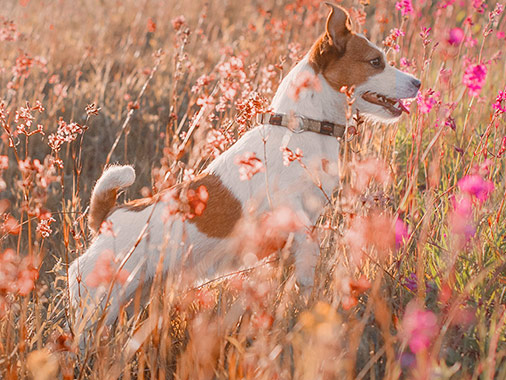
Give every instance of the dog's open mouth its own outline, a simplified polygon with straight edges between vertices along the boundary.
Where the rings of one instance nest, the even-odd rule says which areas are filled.
[[[371,103],[379,105],[386,109],[395,117],[400,116],[404,112],[409,113],[409,109],[403,104],[401,99],[392,98],[373,92],[368,91],[361,95],[363,99]]]

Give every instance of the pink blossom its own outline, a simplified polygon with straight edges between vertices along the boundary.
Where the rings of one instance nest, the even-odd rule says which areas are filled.
[[[506,151],[506,136],[504,136],[502,140],[501,146],[498,152],[497,153],[497,157],[501,157]]]
[[[267,214],[267,215],[263,222],[264,226],[267,230],[275,230],[286,233],[290,232],[294,232],[298,230],[303,227],[303,225],[296,213],[291,209],[287,207],[279,207],[273,211]]]
[[[484,180],[481,176],[477,174],[469,175],[462,178],[458,181],[458,185],[461,190],[462,191],[470,195],[474,195],[476,198],[482,202],[486,200],[494,189],[494,184],[490,181]]]
[[[215,102],[214,98],[211,96],[206,95],[202,95],[197,99],[196,104],[202,107],[209,106],[211,107],[214,106]]]
[[[56,152],[61,149],[61,145],[65,142],[71,142],[75,140],[79,136],[77,135],[84,133],[88,126],[82,126],[77,123],[73,123],[67,124],[60,116],[58,123],[58,128],[56,134],[52,134],[48,136],[48,145]]]
[[[401,11],[402,16],[405,16],[414,12],[413,6],[411,0],[400,0],[396,2],[395,7],[396,9]]]
[[[402,321],[402,334],[407,341],[412,352],[416,354],[430,347],[432,341],[438,333],[437,318],[433,312],[426,310],[415,301],[411,301],[407,306],[404,317]]]
[[[254,152],[247,152],[242,155],[235,157],[235,164],[239,166],[240,180],[244,181],[249,180],[256,174],[264,170],[263,162],[258,158]]]
[[[506,89],[505,87],[504,91],[499,91],[498,95],[495,102],[492,106],[493,110],[494,108],[498,114],[502,114],[502,113],[506,112]]]
[[[489,21],[492,23],[496,22],[497,19],[501,14],[504,10],[504,5],[500,3],[496,3],[496,5],[493,11],[489,13]]]
[[[399,218],[397,218],[395,222],[395,247],[398,248],[402,246],[409,238],[409,233],[407,224]]]
[[[440,93],[431,89],[426,89],[428,90],[418,92],[416,100],[417,100],[418,108],[421,113],[425,114],[429,113],[436,104],[438,104],[440,97]]]
[[[0,17],[0,41],[16,41],[20,35],[14,22],[9,20],[6,20],[2,17]]]
[[[484,84],[487,73],[487,67],[483,64],[478,64],[472,65],[471,63],[465,70],[463,78],[463,83],[469,90],[470,96],[477,96],[481,90]]]
[[[300,96],[303,91],[308,90],[321,91],[321,84],[319,78],[315,75],[307,71],[303,71],[292,83],[289,92],[289,96],[296,101],[298,100]]]
[[[42,238],[46,238],[50,236],[52,232],[50,225],[53,222],[55,222],[55,219],[49,215],[47,217],[43,218],[41,218],[39,223],[37,226],[36,231]]]
[[[465,40],[464,46],[468,48],[470,48],[476,46],[478,41],[474,38],[470,36],[468,36]]]
[[[357,159],[350,164],[350,167],[355,176],[354,180],[353,188],[360,192],[365,191],[371,182],[374,181],[379,184],[386,185],[390,183],[392,179],[391,171],[388,164],[384,161],[373,157],[368,157],[358,161]]]
[[[181,16],[176,17],[171,20],[172,25],[175,31],[178,31],[183,26],[186,24],[186,20],[184,16],[183,15],[179,15]]]
[[[186,215],[189,219],[193,219],[193,217],[202,215],[204,211],[207,206],[207,202],[209,198],[209,194],[206,187],[203,184],[196,189],[189,189],[186,195],[188,203],[190,210]]]
[[[453,200],[453,206],[454,210],[450,213],[449,224],[452,231],[453,232],[464,237],[466,241],[473,237],[476,231],[476,229],[473,223],[472,212],[472,203],[470,197],[461,197],[457,199],[455,197]]]
[[[395,28],[390,30],[390,34],[387,36],[383,42],[384,47],[389,47],[395,50],[395,51],[399,51],[400,50],[400,46],[398,45],[397,41],[400,37],[405,35],[405,33],[401,30],[397,28]]]
[[[0,171],[8,169],[9,165],[9,160],[7,155],[0,155]]]
[[[124,284],[130,274],[124,269],[117,270],[116,259],[113,252],[107,249],[106,251],[102,252],[96,262],[93,270],[86,278],[86,284],[91,287],[94,288],[101,286],[108,286],[114,280],[120,284]]]
[[[283,155],[283,162],[284,166],[289,166],[291,162],[298,160],[300,163],[303,156],[303,152],[298,148],[296,148],[295,152],[294,152],[287,147],[281,147],[280,150],[282,151]]]
[[[460,28],[456,27],[452,29],[451,29],[449,33],[449,36],[447,40],[449,44],[454,45],[460,45],[460,44],[463,40],[465,36],[464,31]]]
[[[476,11],[476,12],[480,13],[484,13],[484,11],[487,6],[486,1],[484,0],[473,0],[473,4],[472,4]]]

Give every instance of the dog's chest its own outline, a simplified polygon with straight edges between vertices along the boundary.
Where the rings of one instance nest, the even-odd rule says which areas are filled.
[[[280,205],[287,205],[296,209],[303,208],[312,223],[316,221],[332,192],[339,184],[338,166],[339,146],[337,139],[310,132],[296,134],[283,127],[261,126],[250,131],[228,150],[211,164],[208,171],[217,174],[223,182],[240,201],[244,207],[253,207],[261,212]],[[248,180],[241,180],[236,157],[243,157],[247,153],[254,153],[256,157],[262,161],[263,169]]]

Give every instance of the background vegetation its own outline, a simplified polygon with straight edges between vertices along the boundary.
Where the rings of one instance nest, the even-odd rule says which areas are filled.
[[[107,163],[134,163],[138,177],[135,184],[121,198],[128,199],[150,195],[161,188],[190,178],[255,124],[255,114],[265,108],[282,79],[324,29],[327,8],[318,0],[178,1],[170,0],[2,1],[0,15],[0,378],[71,379],[153,378],[196,379],[397,379],[506,379],[506,224],[505,220],[506,82],[506,31],[502,5],[492,1],[469,0],[413,1],[342,1],[354,19],[355,28],[388,51],[388,59],[422,80],[421,94],[398,124],[391,126],[361,124],[354,139],[344,145],[341,162],[343,186],[323,213],[317,231],[322,243],[316,285],[308,302],[300,295],[281,251],[249,271],[235,273],[190,290],[175,280],[168,287],[154,281],[149,309],[122,316],[114,328],[100,327],[81,349],[67,323],[66,268],[90,244],[85,216],[92,186]]]

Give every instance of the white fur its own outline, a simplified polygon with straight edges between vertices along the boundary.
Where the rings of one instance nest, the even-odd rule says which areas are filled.
[[[241,139],[209,165],[207,172],[216,174],[247,211],[252,203],[258,212],[283,205],[292,208],[308,228],[315,224],[327,199],[338,185],[338,168],[339,142],[336,138],[310,132],[297,134],[284,127],[263,125],[248,131]],[[93,242],[85,254],[77,259],[70,267],[70,294],[73,306],[77,307],[80,299],[86,299],[87,310],[92,305],[103,306],[103,300],[97,300],[98,290],[86,287],[86,278],[94,269],[97,259],[104,250],[113,250],[119,262],[130,255],[124,268],[130,273],[126,286],[114,286],[107,318],[109,324],[116,318],[120,304],[129,298],[141,284],[141,279],[146,282],[153,278],[158,264],[162,259],[165,272],[177,273],[186,266],[196,270],[197,280],[215,275],[227,258],[228,239],[211,238],[199,232],[193,224],[183,223],[177,217],[165,222],[166,202],[160,202],[140,212],[133,212],[122,209],[116,211],[109,217],[115,236],[100,234]],[[345,96],[332,88],[320,73],[321,91],[309,89],[302,92],[297,100],[290,97],[290,85],[303,70],[314,73],[306,56],[282,81],[272,103],[272,111],[345,124]],[[417,92],[408,86],[409,75],[388,66],[384,72],[373,77],[356,89],[357,95],[367,91],[374,91],[390,96],[413,97]],[[294,236],[296,272],[297,279],[301,285],[312,285],[314,269],[319,252],[319,243],[308,239],[304,230]],[[234,158],[246,152],[255,152],[265,165],[266,172],[257,174],[250,180],[241,182]],[[108,169],[97,183],[95,191],[115,185],[124,185],[133,182],[134,174],[130,167],[114,167]],[[309,169],[305,171],[298,162],[291,163],[288,167],[283,165],[281,146],[286,146],[293,151],[300,149],[303,153],[303,163]],[[390,117],[382,108],[358,99],[353,107],[371,116],[384,119]],[[327,160],[329,169],[325,172],[322,167],[322,159]],[[183,262],[182,258],[191,249],[188,259]],[[140,244],[131,252],[138,240]],[[83,279],[79,285],[77,277]],[[315,184],[321,182],[321,189]]]
[[[357,110],[371,119],[389,123],[394,122],[399,119],[394,117],[386,110],[380,106],[366,101],[361,97],[366,91],[375,92],[392,98],[403,99],[407,99],[414,98],[418,91],[418,87],[413,84],[418,81],[415,77],[408,73],[403,72],[390,65],[384,53],[380,52],[383,56],[383,59],[386,64],[385,69],[380,73],[371,77],[365,82],[356,87],[355,92],[356,100],[354,104],[354,110]],[[371,47],[378,48],[369,41]]]
[[[120,166],[116,165],[112,165],[107,168],[97,182],[92,192],[97,195],[108,192],[112,189],[118,189],[125,188],[133,184],[136,176],[135,171],[132,166],[128,165]]]

